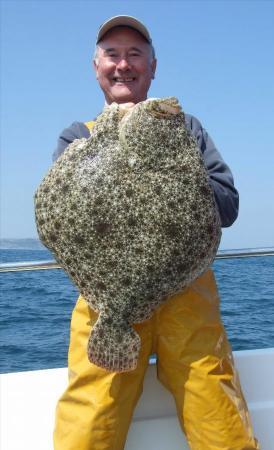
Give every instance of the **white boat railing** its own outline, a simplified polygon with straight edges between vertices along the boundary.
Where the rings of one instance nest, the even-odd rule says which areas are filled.
[[[0,273],[9,272],[29,271],[36,270],[61,269],[63,268],[54,260],[47,260],[43,261],[33,261],[10,263],[0,263]],[[264,249],[248,251],[244,250],[228,251],[220,251],[216,256],[215,260],[222,259],[229,259],[244,258],[255,257],[274,256],[274,248],[272,249]]]

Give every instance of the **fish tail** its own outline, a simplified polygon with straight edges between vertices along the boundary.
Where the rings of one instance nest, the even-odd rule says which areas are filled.
[[[118,372],[130,371],[136,369],[138,363],[138,359],[141,343],[140,337],[130,324],[126,325],[124,323],[119,326],[116,322],[115,326],[107,324],[107,320],[100,320],[100,316],[91,331],[88,343],[88,357],[90,362],[109,371]]]

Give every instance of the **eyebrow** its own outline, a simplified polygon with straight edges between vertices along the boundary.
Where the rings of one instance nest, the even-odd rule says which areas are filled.
[[[104,53],[109,53],[115,51],[115,48],[106,48],[108,49],[104,49]]]
[[[104,53],[107,54],[112,53],[110,52],[114,52],[118,50],[119,49],[115,48],[109,47],[111,48],[104,49]],[[129,51],[136,51],[141,54],[142,52],[143,51],[136,47],[130,47]]]

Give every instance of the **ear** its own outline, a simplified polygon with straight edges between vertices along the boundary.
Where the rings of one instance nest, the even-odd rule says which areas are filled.
[[[157,61],[155,58],[152,60],[151,67],[152,73],[152,77],[150,78],[154,79],[155,78],[155,74],[157,65]]]
[[[95,59],[94,61],[93,59],[93,68],[95,72],[96,78],[97,80],[98,78],[98,64]]]

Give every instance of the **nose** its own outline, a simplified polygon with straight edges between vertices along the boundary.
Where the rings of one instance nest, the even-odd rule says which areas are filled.
[[[119,69],[123,71],[128,70],[132,69],[131,68],[131,65],[127,58],[126,57],[122,57],[117,64],[117,69]]]

